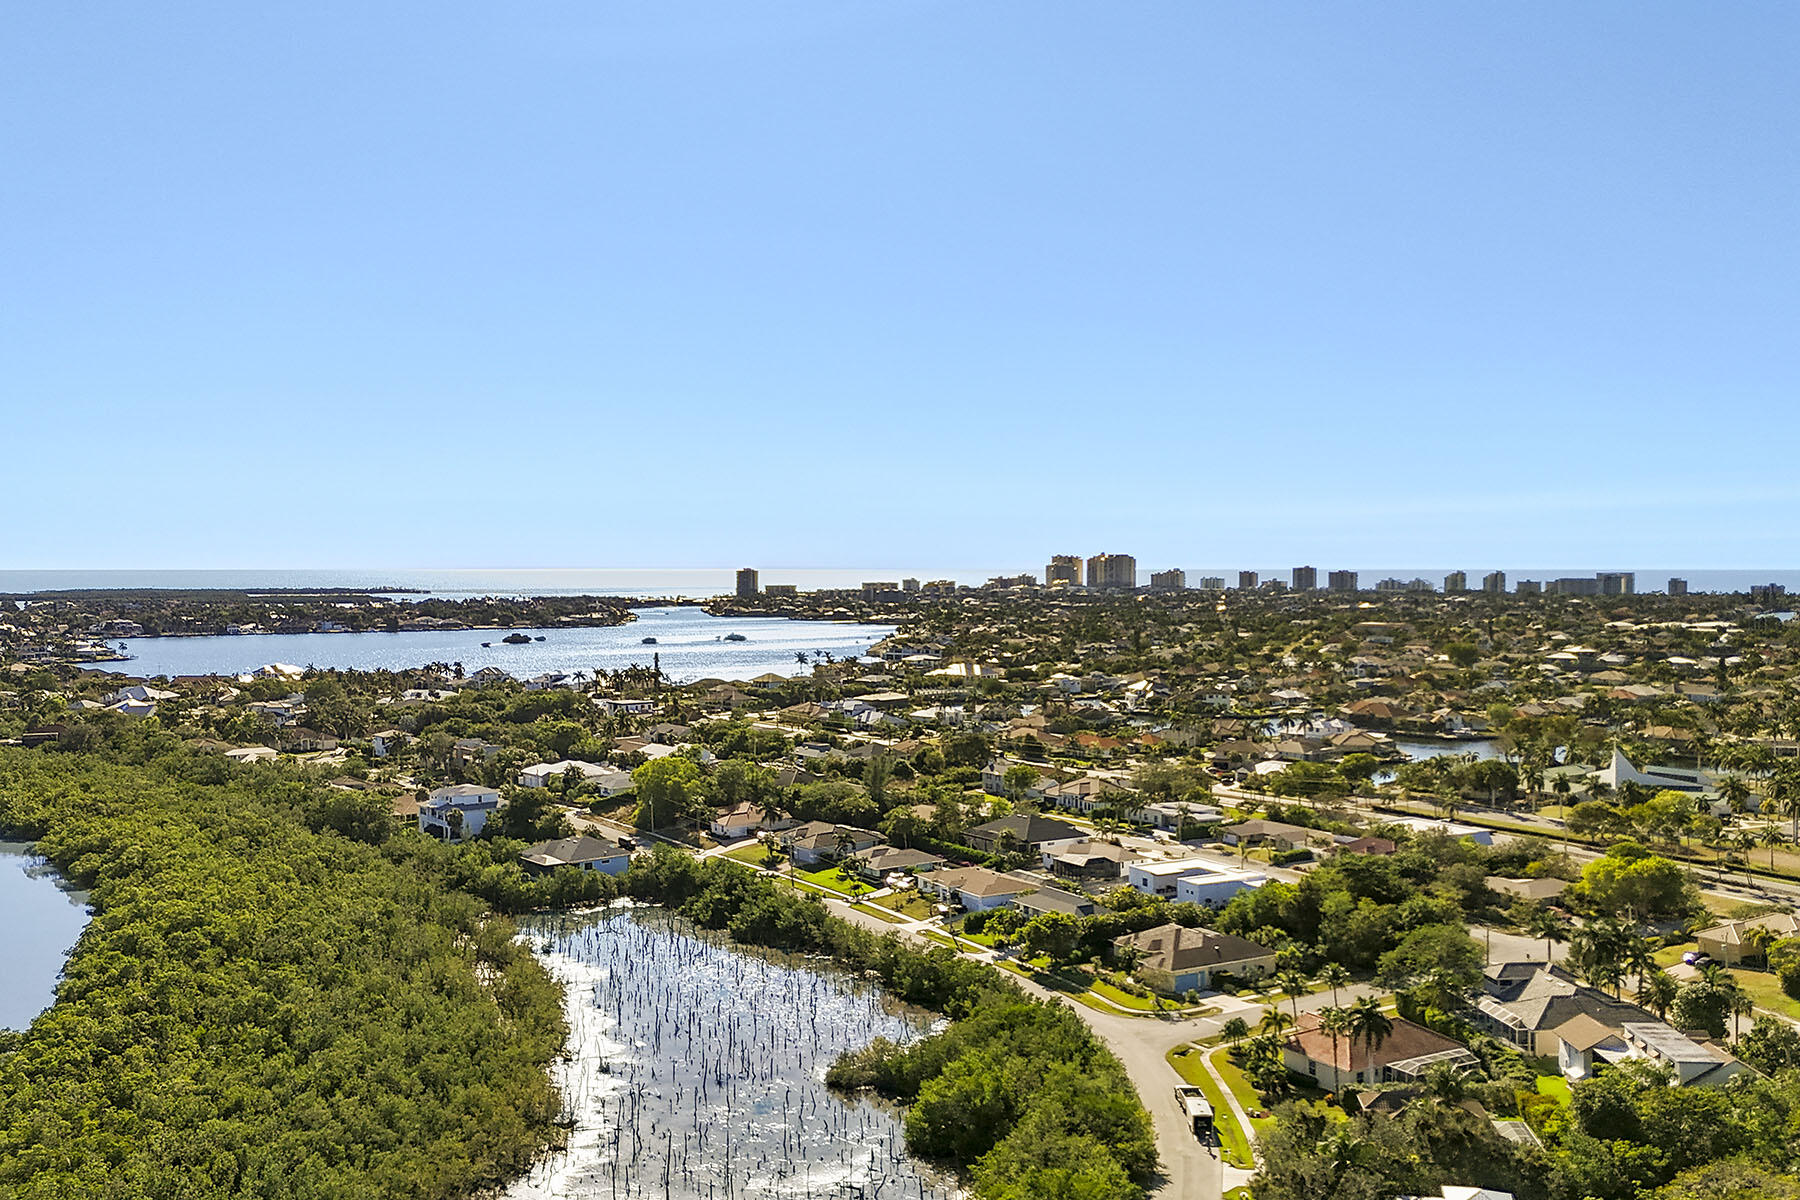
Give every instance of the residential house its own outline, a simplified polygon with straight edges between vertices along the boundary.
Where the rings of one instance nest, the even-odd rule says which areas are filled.
[[[393,729],[386,729],[370,735],[372,756],[376,758],[388,758],[402,749],[412,740],[406,733]]]
[[[1343,854],[1385,856],[1394,854],[1397,849],[1396,843],[1389,839],[1370,835],[1340,841],[1335,845],[1334,853]]]
[[[1698,948],[1725,965],[1736,965],[1748,959],[1760,960],[1769,941],[1800,937],[1800,921],[1793,913],[1771,913],[1763,916],[1741,920],[1729,920],[1699,931],[1695,935]]]
[[[650,699],[594,696],[593,704],[608,716],[649,714],[655,712],[655,701]]]
[[[1197,858],[1169,861],[1141,861],[1126,864],[1127,882],[1130,887],[1144,894],[1174,899],[1177,889],[1177,881],[1184,876],[1206,873],[1213,868]]]
[[[1213,990],[1214,980],[1221,974],[1252,981],[1277,969],[1275,950],[1230,934],[1170,923],[1113,939],[1114,957],[1133,959],[1135,975],[1154,990],[1168,994]]]
[[[1560,967],[1529,960],[1491,964],[1484,973],[1483,990],[1470,1014],[1474,1026],[1530,1055],[1553,1058],[1560,1051],[1556,1030],[1577,1015],[1587,1015],[1611,1028],[1620,1028],[1627,1022],[1655,1021],[1654,1016],[1639,1007],[1577,982]]]
[[[986,911],[1007,906],[1017,895],[1037,890],[1038,885],[1030,881],[998,873],[982,867],[966,867],[934,871],[918,876],[917,887],[921,893],[949,903],[957,903],[970,912]]]
[[[477,763],[485,764],[502,752],[503,747],[489,743],[479,738],[460,738],[451,746],[450,759],[453,766],[467,766]]]
[[[630,865],[630,852],[614,841],[589,835],[536,843],[520,853],[520,862],[529,874],[546,874],[565,866],[612,875],[622,874]]]
[[[945,860],[940,857],[915,848],[902,848],[883,843],[879,843],[853,855],[848,865],[858,873],[872,880],[879,881],[894,873],[915,874],[931,871],[943,865]]]
[[[1543,903],[1558,899],[1569,885],[1568,881],[1552,877],[1532,878],[1511,878],[1496,876],[1490,876],[1485,879],[1486,886],[1497,893]]]
[[[1479,1060],[1464,1044],[1404,1018],[1395,1017],[1387,1037],[1378,1044],[1341,1035],[1335,1037],[1322,1027],[1318,1014],[1306,1013],[1285,1041],[1282,1058],[1292,1073],[1309,1077],[1327,1091],[1339,1092],[1347,1085],[1361,1083],[1413,1082],[1423,1078],[1435,1067],[1443,1063],[1459,1073],[1479,1068]]]
[[[1080,917],[1093,916],[1097,907],[1096,902],[1087,896],[1057,888],[1041,888],[1034,891],[1016,894],[1012,899],[1011,906],[1028,917],[1054,914]]]
[[[1253,846],[1272,846],[1282,851],[1308,846],[1310,838],[1321,835],[1316,831],[1303,827],[1265,819],[1255,819],[1225,827],[1222,831],[1223,841],[1232,845],[1243,843]]]
[[[789,830],[782,834],[782,843],[796,866],[812,866],[869,849],[882,841],[881,835],[873,831],[856,827],[816,821]]]
[[[444,840],[460,840],[477,835],[481,832],[490,816],[501,808],[504,803],[497,789],[475,784],[455,784],[436,788],[429,793],[428,799],[419,805],[418,826],[421,831]]]
[[[224,757],[241,764],[248,764],[274,761],[280,756],[274,748],[259,745],[231,749],[224,752]]]
[[[561,788],[563,779],[570,770],[577,772],[584,782],[609,774],[608,768],[598,764],[569,760],[562,760],[554,763],[538,763],[521,769],[516,779],[520,786],[531,788]]]
[[[708,829],[715,838],[727,841],[740,839],[762,831],[778,831],[793,828],[798,822],[761,808],[745,800],[735,807],[717,814]]]
[[[1041,844],[1038,848],[1042,868],[1058,878],[1106,882],[1118,881],[1124,871],[1124,865],[1139,858],[1138,852],[1114,843],[1080,838]]]
[[[1085,836],[1084,831],[1064,821],[1030,814],[1016,814],[994,820],[967,830],[965,834],[966,844],[978,850],[994,852],[1008,839],[1024,851],[1030,851],[1047,842],[1071,840]]]
[[[334,735],[305,727],[291,727],[278,732],[278,738],[284,751],[293,754],[324,752],[337,749],[340,740]]]
[[[1267,882],[1267,876],[1260,871],[1207,867],[1176,878],[1175,900],[1220,909],[1234,896],[1241,892],[1261,887]]]

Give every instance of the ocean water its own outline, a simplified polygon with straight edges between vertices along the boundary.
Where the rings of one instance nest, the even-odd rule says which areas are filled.
[[[696,606],[637,608],[635,620],[621,626],[517,630],[546,640],[510,646],[500,640],[512,630],[477,629],[453,631],[138,638],[124,641],[128,661],[93,664],[102,669],[136,677],[247,673],[270,663],[358,670],[401,669],[435,663],[461,663],[468,673],[492,664],[522,679],[550,672],[613,670],[657,661],[673,683],[711,677],[744,681],[768,672],[788,676],[810,674],[812,661],[825,652],[838,659],[858,657],[894,631],[894,626],[775,618],[714,617]],[[730,633],[742,634],[744,641],[722,641]],[[642,644],[645,637],[656,637],[656,645]]]

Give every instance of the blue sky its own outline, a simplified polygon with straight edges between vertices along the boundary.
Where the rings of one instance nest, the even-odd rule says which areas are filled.
[[[584,3],[557,4],[23,5],[9,11],[0,45],[0,426],[7,430],[5,566],[604,566],[1032,564],[1052,552],[1133,551],[1149,565],[1246,561],[1777,566],[1796,564],[1800,276],[1800,11],[1789,5],[1498,4]]]

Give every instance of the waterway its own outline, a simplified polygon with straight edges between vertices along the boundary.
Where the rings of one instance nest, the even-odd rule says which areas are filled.
[[[511,630],[484,630],[138,638],[124,642],[129,660],[94,665],[136,677],[247,673],[270,663],[357,670],[402,669],[434,663],[461,663],[468,673],[492,664],[522,679],[549,672],[612,670],[658,661],[672,682],[683,683],[709,677],[744,681],[769,672],[788,676],[810,674],[812,661],[827,653],[836,659],[855,658],[894,632],[894,626],[775,618],[716,617],[693,605],[634,609],[637,619],[619,626],[516,630],[545,640],[510,646],[501,641]],[[743,641],[723,641],[727,634],[741,634]]]
[[[67,887],[54,871],[24,843],[0,841],[0,964],[0,1028],[22,1029],[51,1004],[65,959],[89,919],[86,894]]]
[[[557,1077],[572,1124],[568,1144],[506,1190],[507,1200],[609,1200],[655,1196],[678,1200],[729,1200],[736,1198],[951,1200],[955,1187],[906,1155],[900,1115],[869,1101],[838,1096],[823,1085],[825,1071],[838,1055],[882,1037],[905,1044],[929,1031],[932,1018],[835,968],[728,946],[657,909],[629,908],[528,920],[521,933],[564,986],[571,1040]]]

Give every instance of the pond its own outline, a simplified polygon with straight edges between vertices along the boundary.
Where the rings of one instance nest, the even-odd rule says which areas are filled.
[[[461,663],[469,673],[492,664],[522,679],[545,673],[622,669],[657,661],[675,684],[711,677],[744,681],[766,673],[791,676],[811,673],[810,661],[827,655],[837,659],[857,657],[894,632],[894,626],[780,618],[716,617],[693,605],[634,609],[637,619],[624,625],[519,630],[535,640],[523,645],[506,645],[501,639],[510,631],[489,629],[438,631],[138,638],[123,643],[130,660],[93,664],[98,668],[140,678],[245,673],[271,663],[358,670],[403,669],[434,663]]]
[[[1392,744],[1407,755],[1409,761],[1418,761],[1445,756],[1472,756],[1477,760],[1497,759],[1504,756],[1499,743],[1496,739],[1446,740],[1411,740],[1397,737]],[[1395,777],[1394,769],[1386,768],[1374,773],[1373,782],[1378,784],[1392,781]]]
[[[567,1144],[507,1190],[508,1200],[667,1197],[671,1200],[725,1200],[749,1196],[826,1200],[872,1197],[948,1200],[958,1194],[952,1182],[907,1157],[899,1114],[869,1101],[841,1096],[824,1086],[825,1069],[842,1053],[883,1037],[904,1044],[931,1030],[932,1015],[898,1003],[878,989],[831,966],[729,946],[656,909],[616,908],[607,911],[526,921],[522,934],[565,987],[571,1040],[557,1076],[573,1126]]]
[[[86,894],[69,888],[43,859],[31,853],[28,843],[0,841],[0,961],[6,964],[0,972],[0,1028],[23,1029],[51,1003],[64,961],[89,919]]]

